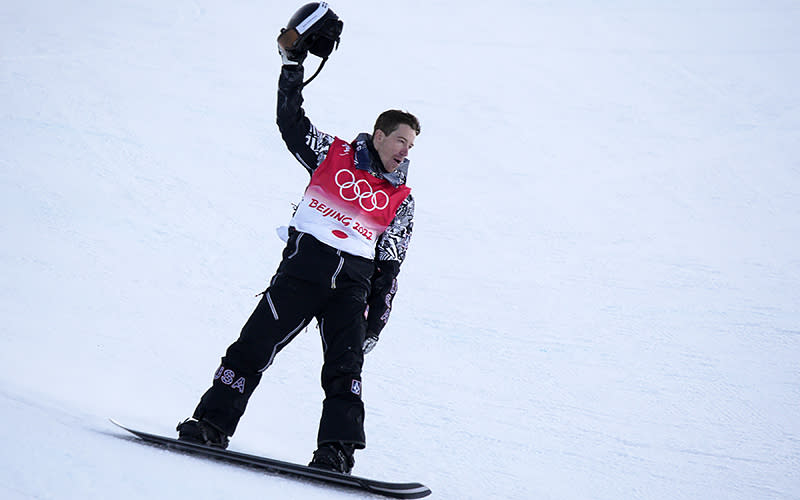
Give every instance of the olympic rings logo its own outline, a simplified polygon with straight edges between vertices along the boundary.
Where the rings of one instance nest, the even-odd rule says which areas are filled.
[[[372,187],[367,180],[361,179],[356,181],[354,173],[348,170],[343,168],[336,173],[335,178],[336,185],[340,188],[340,197],[346,201],[358,201],[361,208],[368,212],[385,209],[389,203],[389,197],[384,191],[380,190],[373,192]],[[342,182],[339,177],[344,173],[346,181]]]

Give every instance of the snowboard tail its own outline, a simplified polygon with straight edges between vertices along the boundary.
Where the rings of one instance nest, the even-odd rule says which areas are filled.
[[[406,499],[422,498],[431,494],[431,490],[422,484],[414,482],[406,483],[386,482],[328,471],[288,462],[189,442],[148,433],[126,427],[112,419],[111,422],[140,439],[146,442],[162,446],[166,448],[204,457],[218,459],[229,463],[250,466],[269,472],[282,474],[369,492],[393,498]]]

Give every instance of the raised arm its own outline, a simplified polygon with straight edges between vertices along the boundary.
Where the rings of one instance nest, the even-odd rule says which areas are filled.
[[[330,146],[333,142],[334,137],[318,130],[310,121],[302,107],[303,102],[302,85],[304,71],[301,64],[290,65],[284,64],[281,69],[278,87],[277,112],[277,123],[283,139],[289,150],[310,174],[324,160]]]

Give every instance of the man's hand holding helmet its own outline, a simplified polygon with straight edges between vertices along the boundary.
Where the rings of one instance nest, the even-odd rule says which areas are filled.
[[[277,39],[280,54],[284,65],[301,65],[309,52],[325,60],[338,45],[343,27],[343,23],[333,11],[326,2],[314,2],[305,5],[295,12]]]

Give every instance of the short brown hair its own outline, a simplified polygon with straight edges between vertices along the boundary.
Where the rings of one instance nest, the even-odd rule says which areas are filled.
[[[410,127],[419,135],[421,131],[419,121],[413,114],[399,110],[387,110],[379,115],[375,123],[373,131],[381,130],[388,136],[398,128],[400,124],[405,124]]]

